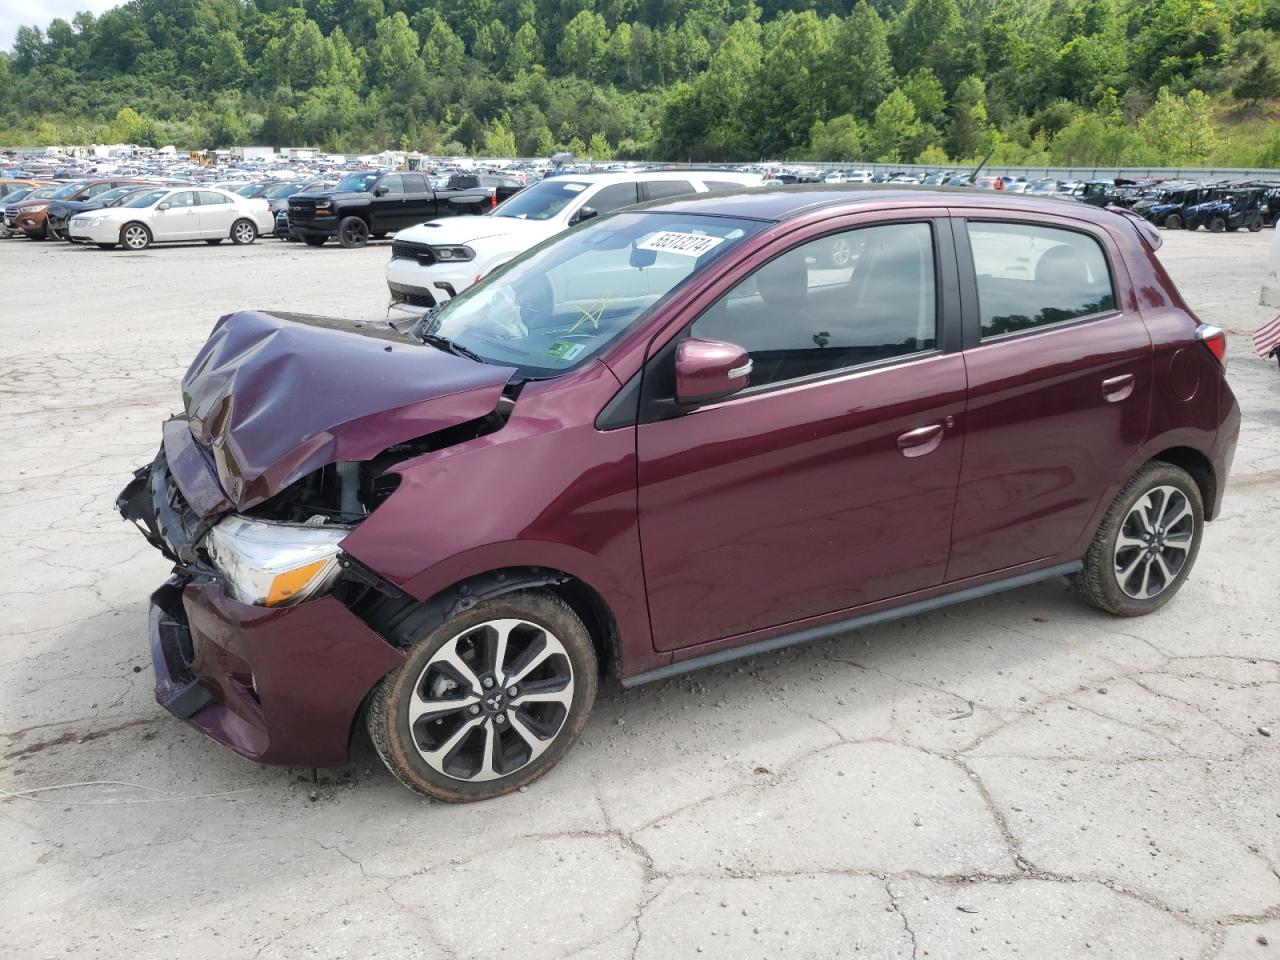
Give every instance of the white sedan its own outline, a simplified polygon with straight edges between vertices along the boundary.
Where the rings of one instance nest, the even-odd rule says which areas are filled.
[[[106,250],[121,244],[126,250],[141,251],[156,242],[203,240],[213,245],[227,238],[238,244],[253,243],[261,232],[270,232],[275,226],[267,200],[245,198],[224,190],[208,188],[192,189],[164,187],[142,192],[118,207],[86,211],[71,218],[68,223],[68,235],[73,242],[93,243]]]

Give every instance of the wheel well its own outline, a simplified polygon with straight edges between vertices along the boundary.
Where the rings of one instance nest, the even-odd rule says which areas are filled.
[[[583,622],[595,646],[602,674],[616,676],[620,667],[620,638],[615,618],[601,595],[584,581],[562,571],[547,567],[507,567],[472,576],[441,591],[424,601],[418,602],[350,558],[346,558],[343,564],[349,576],[370,589],[360,589],[352,595],[339,597],[353,612],[394,646],[405,647],[459,613],[485,600],[519,590],[542,589],[552,593],[568,605]]]
[[[1205,455],[1195,449],[1187,447],[1174,447],[1158,453],[1150,460],[1168,463],[1186,470],[1196,482],[1203,500],[1206,520],[1214,519],[1213,511],[1216,500],[1217,480],[1211,463]]]

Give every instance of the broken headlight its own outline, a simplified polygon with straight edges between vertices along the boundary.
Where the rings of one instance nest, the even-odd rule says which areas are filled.
[[[203,545],[215,566],[225,575],[231,594],[239,601],[255,605],[276,606],[299,602],[324,591],[331,585],[338,572],[338,544],[351,532],[349,527],[335,525],[285,524],[254,520],[240,516],[231,516],[218,523],[207,535]]]

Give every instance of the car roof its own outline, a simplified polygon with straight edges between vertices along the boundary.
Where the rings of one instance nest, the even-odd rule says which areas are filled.
[[[644,203],[630,209],[726,216],[781,222],[821,208],[852,209],[862,205],[891,205],[897,200],[919,205],[932,202],[939,206],[977,206],[1063,213],[1068,211],[1071,216],[1102,220],[1113,215],[1104,210],[1067,199],[960,187],[854,184],[802,184],[762,187],[746,190],[720,190],[705,194],[687,195]]]
[[[659,169],[661,170],[621,171],[581,174],[563,173],[549,178],[543,182],[568,181],[586,182],[590,184],[661,180],[666,180],[674,177],[691,177],[701,181],[712,180],[741,183],[745,186],[760,183],[763,178],[761,174],[749,174],[736,171],[699,169],[688,170],[682,169]]]

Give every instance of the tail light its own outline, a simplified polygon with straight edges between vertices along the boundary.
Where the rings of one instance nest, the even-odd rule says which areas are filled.
[[[490,203],[491,209],[496,208],[497,204],[496,192],[491,195],[491,205]]]
[[[1227,346],[1227,340],[1226,333],[1222,329],[1212,325],[1201,323],[1196,330],[1196,339],[1202,343],[1225,369]]]

